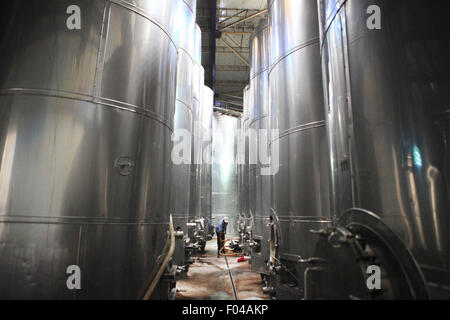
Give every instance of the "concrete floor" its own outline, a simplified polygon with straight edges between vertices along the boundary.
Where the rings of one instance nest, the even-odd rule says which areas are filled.
[[[262,292],[263,283],[259,274],[251,271],[250,266],[248,262],[237,263],[238,257],[217,258],[217,243],[215,238],[207,243],[206,248],[206,252],[201,257],[197,258],[195,263],[191,265],[185,279],[177,281],[177,300],[269,300],[269,296]],[[236,298],[234,292],[236,292]]]

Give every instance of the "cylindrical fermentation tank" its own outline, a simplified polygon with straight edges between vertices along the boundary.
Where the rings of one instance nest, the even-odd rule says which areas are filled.
[[[334,235],[342,238],[346,232],[347,244],[335,250],[330,244],[318,252],[331,262],[321,274],[329,276],[324,281],[324,287],[319,297],[347,297],[406,298],[449,297],[450,277],[450,204],[449,118],[450,94],[450,46],[448,41],[449,27],[445,9],[446,1],[399,0],[393,1],[351,0],[345,1],[325,0],[319,2],[322,32],[322,56],[332,171],[332,208],[342,229]],[[381,291],[367,293],[365,269],[367,264],[379,264],[382,275]],[[356,262],[350,248],[358,247],[357,255],[373,257],[362,266]],[[351,257],[343,263],[341,258],[345,253]],[[340,280],[326,281],[335,277]]]
[[[217,225],[217,222],[225,216],[229,218],[229,223],[227,229],[227,238],[233,236],[237,236],[238,232],[236,227],[239,216],[237,169],[237,150],[236,133],[239,127],[239,120],[238,118],[222,114],[219,112],[214,112],[213,117],[213,155],[212,178],[212,215],[214,218],[214,224]]]
[[[305,289],[304,282],[313,266],[314,249],[319,236],[310,231],[325,228],[331,221],[329,209],[329,182],[327,138],[326,134],[319,45],[319,28],[316,0],[271,0],[269,4],[269,27],[270,59],[269,76],[271,124],[273,129],[278,129],[278,136],[271,137],[272,161],[279,161],[278,171],[274,167],[272,178],[273,206],[270,243],[271,249],[271,262],[276,266],[281,266],[275,282],[276,295],[278,299],[286,299],[303,297]]]
[[[240,160],[239,164],[240,172],[239,184],[240,206],[240,238],[245,254],[250,255],[251,251],[249,244],[251,238],[250,233],[252,220],[251,220],[249,212],[249,143],[248,128],[249,118],[250,98],[249,100],[250,92],[250,87],[248,84],[243,91],[243,115],[241,119],[240,140],[239,139],[238,151],[240,155]]]
[[[268,65],[269,61],[268,56],[268,29],[267,18],[262,18],[257,27],[251,36],[250,41],[250,55],[251,59],[250,72],[250,93],[253,104],[248,120],[249,138],[249,192],[250,210],[252,225],[252,235],[253,245],[251,266],[253,270],[266,275],[268,272],[269,246],[268,247],[269,230],[266,226],[269,220],[271,196],[270,191],[270,172],[265,172],[270,168],[270,164],[266,161],[269,155],[269,136],[268,134],[270,129],[268,85]]]
[[[249,178],[248,166],[249,162],[249,155],[248,134],[247,136],[249,117],[249,102],[250,86],[248,85],[244,88],[243,95],[243,114],[241,132],[241,143],[244,145],[241,148],[242,157],[240,165],[242,166],[241,187],[240,197],[241,207],[241,212],[245,220],[249,217],[248,199],[249,200],[248,188]]]
[[[193,75],[193,98],[192,102],[193,108],[193,119],[192,152],[191,174],[190,203],[190,216],[193,218],[199,218],[201,215],[201,168],[202,158],[201,133],[202,93],[204,85],[204,69],[201,63],[201,28],[196,24],[195,33],[195,51]]]
[[[177,76],[176,99],[175,110],[173,143],[174,143],[172,158],[171,210],[175,228],[180,228],[187,236],[187,225],[189,213],[189,207],[190,201],[189,197],[190,181],[191,143],[193,120],[193,75],[195,51],[195,15],[196,5],[195,1],[187,2],[183,1],[180,7],[178,16],[179,20],[177,23],[183,27],[178,30],[179,34]],[[176,261],[180,263],[184,263],[181,259]],[[180,254],[184,255],[183,250],[180,250]]]
[[[211,196],[212,188],[211,184],[212,164],[212,124],[214,101],[214,95],[212,90],[208,87],[204,85],[203,89],[202,106],[202,132],[201,130],[202,142],[201,185],[201,215],[211,221],[212,217],[211,204]]]
[[[155,1],[32,0],[4,2],[0,15],[0,172],[0,298],[43,299],[141,298],[159,267],[157,260],[162,253],[168,230],[171,157],[170,153],[176,89],[177,48],[176,15],[180,1]],[[79,266],[81,290],[70,290],[67,283],[73,265]],[[165,298],[167,293],[157,290],[153,298]]]

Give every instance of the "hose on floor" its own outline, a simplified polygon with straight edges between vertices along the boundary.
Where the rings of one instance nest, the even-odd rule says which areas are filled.
[[[226,248],[226,242],[234,240],[231,238],[229,238],[222,241],[222,247],[219,251],[219,253],[221,256],[230,257],[241,257],[242,255],[242,253],[237,253],[232,250]]]
[[[143,300],[149,300],[151,296],[166,268],[169,262],[173,255],[175,248],[175,235],[173,225],[172,215],[170,215],[169,226],[169,235],[164,247],[163,252],[165,252],[170,242],[170,246],[168,251],[156,275],[152,281],[143,298]]]

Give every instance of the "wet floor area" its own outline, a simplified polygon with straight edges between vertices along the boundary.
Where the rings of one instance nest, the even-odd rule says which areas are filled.
[[[264,284],[259,274],[251,271],[250,266],[248,262],[237,262],[238,257],[223,257],[217,258],[217,248],[216,239],[207,242],[205,254],[195,259],[195,263],[191,265],[185,278],[181,280],[177,281],[177,300],[268,300],[271,298],[262,292]]]

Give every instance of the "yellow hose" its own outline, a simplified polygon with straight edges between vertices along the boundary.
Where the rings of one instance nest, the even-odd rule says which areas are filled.
[[[219,249],[219,253],[221,256],[230,257],[240,257],[244,254],[242,253],[235,253],[231,250],[225,248],[225,243],[228,241],[234,240],[231,238],[227,239],[226,239],[221,243],[223,244],[220,250]]]
[[[168,252],[161,265],[161,266],[149,287],[146,292],[143,298],[143,300],[149,300],[164,271],[173,255],[175,247],[175,235],[173,227],[172,215],[170,215],[169,228],[169,236],[167,241],[169,241],[170,241],[170,247]],[[165,248],[167,248],[167,242],[166,243]]]

